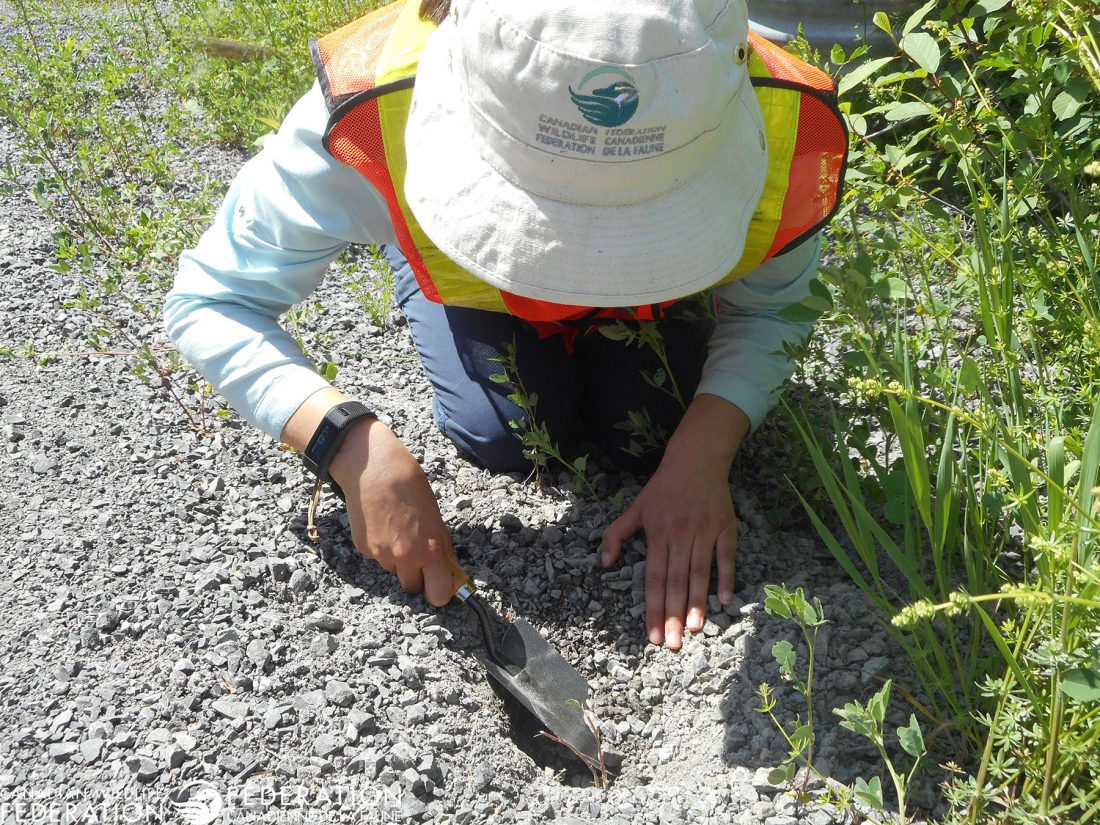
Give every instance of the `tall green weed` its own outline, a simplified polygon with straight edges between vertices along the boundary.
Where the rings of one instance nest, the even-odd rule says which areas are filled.
[[[835,305],[826,316],[842,369],[829,352],[808,360],[807,375],[835,393],[838,405],[825,423],[803,410],[793,415],[818,475],[818,486],[800,489],[810,517],[838,560],[879,609],[913,664],[915,694],[936,722],[939,751],[955,753],[957,775],[949,790],[956,816],[971,821],[1090,821],[1100,810],[1100,765],[1094,721],[1100,692],[1100,642],[1095,491],[1100,453],[1100,273],[1100,190],[1096,175],[1100,138],[1099,15],[1085,4],[980,0],[969,4],[932,0],[906,20],[874,19],[895,43],[895,54],[872,58],[833,49],[832,63],[846,66],[840,89],[855,139],[845,204],[831,234],[838,263],[821,271]]]

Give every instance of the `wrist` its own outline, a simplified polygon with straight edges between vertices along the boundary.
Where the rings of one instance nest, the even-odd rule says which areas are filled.
[[[302,455],[306,467],[320,480],[333,483],[329,471],[332,461],[347,437],[358,424],[365,420],[376,418],[375,413],[358,401],[344,401],[329,409],[315,431]]]
[[[734,404],[718,396],[707,394],[700,394],[693,399],[679,425],[669,441],[664,458],[675,463],[682,461],[699,470],[727,476],[741,443],[751,428],[751,423],[745,413]]]
[[[329,466],[329,475],[342,489],[352,486],[365,467],[371,453],[370,440],[374,429],[386,427],[376,417],[359,419],[352,424],[346,436],[333,456]]]
[[[280,440],[298,452],[303,453],[329,410],[338,404],[352,400],[343,393],[330,386],[314,392],[296,410],[284,426]]]

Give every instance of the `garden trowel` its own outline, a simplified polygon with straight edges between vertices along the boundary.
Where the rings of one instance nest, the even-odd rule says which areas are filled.
[[[487,653],[478,657],[490,676],[506,691],[513,696],[551,733],[579,755],[599,761],[599,746],[585,718],[584,709],[587,705],[588,687],[586,680],[545,640],[531,624],[521,619],[506,621],[480,598],[470,577],[456,562],[451,561],[453,596],[471,608],[479,621]]]

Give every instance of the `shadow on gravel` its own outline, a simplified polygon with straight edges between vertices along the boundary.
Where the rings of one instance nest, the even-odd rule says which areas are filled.
[[[737,769],[753,774],[779,765],[786,756],[785,741],[770,718],[758,712],[758,685],[769,682],[776,695],[775,717],[788,727],[806,716],[805,699],[781,679],[770,649],[781,638],[795,644],[801,669],[808,658],[798,630],[766,615],[762,605],[765,583],[787,583],[822,599],[829,622],[819,638],[815,711],[818,733],[815,758],[822,773],[843,781],[872,774],[877,760],[871,748],[838,727],[830,709],[874,692],[884,677],[904,673],[903,657],[891,648],[862,597],[817,538],[783,475],[790,462],[788,434],[776,427],[756,439],[735,468],[732,487],[739,516],[738,588],[734,604],[723,609],[712,597],[705,631],[693,635],[679,654],[647,644],[644,623],[645,542],[640,537],[626,544],[620,564],[604,571],[597,562],[601,534],[621,510],[608,500],[612,491],[623,490],[629,503],[645,479],[608,471],[595,476],[606,498],[597,501],[558,496],[555,518],[537,519],[532,516],[553,492],[536,492],[528,480],[495,476],[487,495],[503,490],[504,495],[462,511],[481,517],[447,515],[458,557],[485,596],[503,615],[518,615],[533,623],[593,686],[592,705],[607,746],[623,757],[620,782],[629,786],[674,780],[685,774],[714,776]],[[371,600],[409,609],[419,625],[438,624],[450,631],[442,646],[469,664],[462,666],[467,690],[486,677],[473,656],[483,648],[476,623],[464,608],[433,609],[423,598],[403,593],[395,578],[354,551],[343,512],[327,508],[317,524],[322,541],[315,545],[306,535],[304,514],[291,528],[305,547],[321,557],[346,586],[359,589]],[[592,784],[586,768],[559,746],[541,737],[529,721],[511,712],[508,734],[517,748],[541,768],[550,768],[563,784]],[[507,712],[510,698],[501,697],[501,713]]]
[[[465,668],[466,684],[485,682],[499,701],[502,717],[507,723],[506,733],[512,743],[540,769],[549,769],[565,785],[591,783],[591,776],[580,760],[565,747],[541,735],[543,727],[537,718],[489,676],[475,658],[484,652],[484,645],[478,625],[469,608],[453,603],[443,608],[432,607],[422,596],[404,593],[395,577],[370,560],[351,550],[351,539],[342,510],[317,519],[317,526],[320,542],[314,543],[308,536],[305,513],[294,520],[291,530],[309,552],[316,553],[347,586],[361,590],[365,596],[377,602],[387,601],[396,607],[408,607],[419,620],[446,628],[450,633],[440,644],[456,658],[468,664]],[[501,607],[492,590],[480,588],[482,593]]]

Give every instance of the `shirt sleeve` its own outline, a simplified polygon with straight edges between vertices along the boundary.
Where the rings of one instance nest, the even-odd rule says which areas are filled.
[[[778,390],[794,371],[794,365],[784,351],[784,344],[803,341],[812,329],[812,323],[796,323],[782,319],[778,314],[783,308],[799,302],[810,294],[809,284],[817,270],[822,244],[820,232],[785,254],[771,258],[747,276],[717,289],[719,303],[717,323],[712,336],[697,393],[713,394],[728,400],[746,413],[754,431],[778,400]]]
[[[320,283],[328,266],[349,243],[393,243],[393,229],[384,199],[357,171],[333,159],[323,147],[322,138],[329,116],[319,86],[315,85],[292,109],[278,132],[237,174],[212,224],[194,248],[181,254],[178,273],[163,310],[167,332],[184,356],[244,418],[277,439],[287,420],[308,396],[326,384],[294,340],[277,322],[278,316],[310,294]]]

